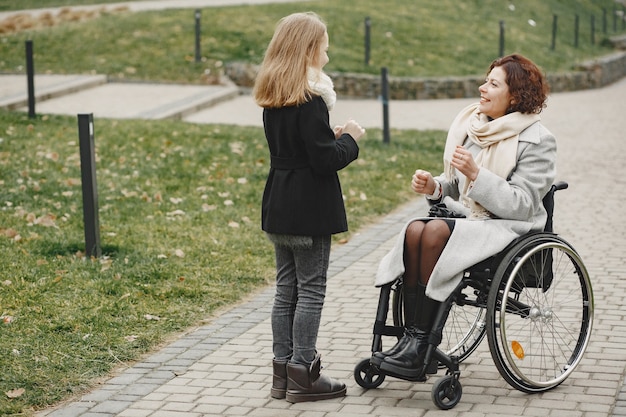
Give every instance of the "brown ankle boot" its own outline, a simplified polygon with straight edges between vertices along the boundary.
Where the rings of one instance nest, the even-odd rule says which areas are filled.
[[[345,396],[346,392],[346,385],[331,378],[320,374],[321,368],[320,355],[318,354],[310,366],[290,363],[287,364],[287,384],[286,401],[293,403],[330,399]]]
[[[287,360],[277,360],[273,359],[273,381],[271,391],[271,397],[278,399],[284,399],[286,395],[287,385]]]

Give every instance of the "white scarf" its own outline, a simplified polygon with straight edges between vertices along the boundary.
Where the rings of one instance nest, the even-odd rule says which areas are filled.
[[[510,113],[492,120],[478,111],[478,102],[464,108],[457,116],[449,129],[444,152],[444,172],[448,181],[453,181],[455,177],[455,171],[450,162],[457,145],[462,145],[467,137],[481,148],[475,159],[478,166],[483,167],[505,179],[515,167],[517,163],[517,153],[519,134],[529,126],[540,120],[540,116],[536,114],[526,114],[518,112]],[[466,181],[461,194],[463,201],[467,203],[475,217],[483,217],[490,215],[481,205],[466,197],[470,181]]]
[[[330,77],[322,71],[309,67],[307,74],[309,86],[314,93],[322,97],[322,98],[326,104],[329,111],[332,109],[336,101],[336,94],[333,83]]]

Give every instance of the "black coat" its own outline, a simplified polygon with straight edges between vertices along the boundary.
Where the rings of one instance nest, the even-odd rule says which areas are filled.
[[[271,165],[263,196],[262,209],[262,229],[268,233],[310,236],[328,235],[347,231],[348,227],[342,193],[337,171],[345,167],[358,157],[359,148],[355,140],[347,133],[336,139],[329,123],[329,114],[325,103],[321,97],[316,96],[302,105],[270,109],[264,109],[263,116],[265,133],[271,156]]]

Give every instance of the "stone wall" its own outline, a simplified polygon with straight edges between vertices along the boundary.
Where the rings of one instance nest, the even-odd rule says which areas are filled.
[[[454,98],[471,98],[477,96],[477,89],[484,79],[484,75],[473,76],[432,78],[424,77],[388,77],[389,89],[389,99],[394,100],[412,100]],[[620,51],[607,56],[584,62],[573,71],[564,73],[547,74],[552,92],[573,91],[600,87],[614,82],[626,76],[626,51]],[[339,73],[329,72],[339,96],[347,98],[365,98],[376,99],[381,96],[381,75],[347,73]],[[252,87],[258,66],[242,63],[231,63],[226,65],[225,71],[227,76],[240,87],[248,88]]]

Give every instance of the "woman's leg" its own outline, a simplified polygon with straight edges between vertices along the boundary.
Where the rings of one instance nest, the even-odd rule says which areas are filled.
[[[415,320],[412,328],[408,327],[406,331],[410,338],[402,350],[385,358],[380,369],[402,376],[410,378],[418,378],[423,377],[422,371],[425,352],[428,345],[428,340],[435,314],[439,304],[425,295],[426,285],[437,261],[451,234],[451,227],[442,220],[430,220],[426,223],[422,222],[415,222],[408,226],[405,238],[405,273],[404,277],[405,311],[415,311]],[[407,308],[409,303],[416,303],[413,308]]]

